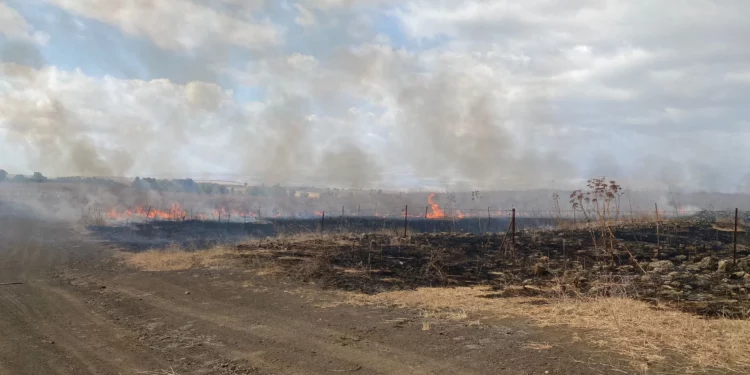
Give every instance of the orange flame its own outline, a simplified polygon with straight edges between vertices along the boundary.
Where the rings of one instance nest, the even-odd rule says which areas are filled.
[[[187,216],[187,212],[178,204],[173,204],[170,208],[163,210],[156,208],[150,208],[146,209],[139,205],[135,210],[127,209],[123,211],[118,211],[117,209],[113,208],[106,212],[105,216],[111,220],[124,220],[139,217],[153,219],[176,220],[184,220]]]
[[[134,209],[119,210],[115,208],[110,209],[102,214],[103,216],[113,221],[142,218],[147,219],[178,220],[184,220],[196,218],[202,220],[212,220],[220,217],[221,219],[244,220],[258,217],[257,213],[242,210],[221,208],[215,209],[208,213],[198,212],[193,215],[178,204],[174,203],[168,208],[163,210],[158,208],[138,206]]]
[[[445,215],[443,211],[440,206],[436,203],[434,201],[435,193],[430,193],[429,197],[428,198],[428,202],[430,206],[430,211],[432,211],[427,214],[427,218],[432,219],[443,218]]]

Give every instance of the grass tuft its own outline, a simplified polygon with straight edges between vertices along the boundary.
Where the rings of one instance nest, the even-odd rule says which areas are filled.
[[[461,287],[457,288],[423,288],[411,291],[395,291],[372,296],[359,296],[358,302],[367,304],[394,305],[437,312],[448,311],[462,311],[490,318],[529,318],[538,326],[565,326],[582,330],[588,341],[602,346],[629,357],[636,362],[665,359],[672,353],[687,358],[695,367],[681,370],[688,372],[710,367],[731,371],[750,368],[750,321],[720,319],[708,320],[694,315],[666,308],[655,308],[647,303],[626,298],[548,298],[528,297],[494,298],[497,294],[487,287]]]
[[[154,249],[138,253],[122,253],[121,257],[125,264],[134,268],[145,271],[176,271],[193,269],[198,268],[219,268],[230,263],[233,253],[228,247],[219,246],[208,250],[198,251],[186,251],[178,247],[172,247],[162,250],[158,249]]]

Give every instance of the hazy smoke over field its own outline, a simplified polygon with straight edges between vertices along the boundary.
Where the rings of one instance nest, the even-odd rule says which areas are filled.
[[[1,5],[4,38],[0,60],[0,136],[16,155],[10,172],[41,171],[49,175],[201,177],[231,175],[266,183],[301,183],[359,188],[419,184],[486,189],[568,187],[595,175],[612,176],[633,185],[731,191],[749,186],[741,177],[727,174],[724,166],[714,167],[720,156],[699,157],[674,145],[695,143],[696,135],[707,121],[738,114],[696,110],[701,94],[686,100],[662,88],[681,73],[660,73],[652,63],[659,55],[639,31],[608,30],[605,24],[578,27],[570,20],[528,21],[524,12],[551,10],[546,2],[504,14],[518,23],[494,22],[492,2],[484,19],[470,7],[440,2],[432,12],[425,12],[427,2],[415,1],[393,10],[389,1],[358,2],[298,1],[291,6],[261,1],[239,2],[232,1],[106,2],[49,0],[32,6],[16,0]],[[81,49],[82,58],[62,63],[54,47],[69,45]],[[589,10],[614,19],[628,19],[630,10],[595,8]],[[399,25],[400,34],[377,23],[378,14]],[[700,134],[707,145],[725,141],[722,134]],[[662,56],[660,64],[673,63],[673,71],[681,72],[682,64]],[[632,47],[612,47],[615,40],[629,40]],[[698,77],[711,76],[710,67],[694,72]],[[448,16],[459,9],[466,18],[461,20]],[[733,85],[724,91],[730,97],[740,91]],[[728,149],[742,140],[729,136]],[[673,146],[668,150],[658,143],[659,138]],[[680,45],[691,54],[699,47]],[[563,35],[579,36],[575,43]],[[569,16],[557,9],[555,17]],[[631,77],[650,76],[638,82]]]

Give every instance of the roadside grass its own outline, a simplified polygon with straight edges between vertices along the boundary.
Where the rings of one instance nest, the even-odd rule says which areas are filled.
[[[171,366],[169,370],[163,369],[164,370],[159,370],[143,372],[139,372],[139,374],[150,375],[179,375]]]
[[[138,253],[120,253],[120,257],[124,264],[142,271],[176,271],[193,269],[198,268],[216,268],[232,265],[232,257],[237,253],[226,246],[218,246],[207,250],[191,251],[187,251],[177,246],[173,246],[166,249],[154,249]]]
[[[486,318],[527,318],[540,327],[565,326],[581,330],[586,341],[629,357],[638,367],[647,368],[650,363],[667,360],[672,353],[690,360],[692,366],[680,370],[686,373],[703,371],[706,367],[742,373],[750,368],[750,322],[746,321],[723,319],[706,319],[690,314],[667,308],[656,308],[646,303],[627,298],[604,297],[596,298],[555,298],[523,297],[497,298],[497,293],[486,287],[459,287],[455,288],[422,288],[415,290],[387,292],[372,296],[358,295],[350,299],[355,303],[399,306],[446,314],[452,311],[460,311]]]
[[[431,288],[386,292],[374,295],[345,292],[341,294],[343,303],[358,305],[375,305],[396,306],[420,310],[424,320],[422,329],[429,330],[433,319],[462,320],[482,318],[494,319],[513,318],[528,319],[538,327],[564,326],[576,329],[571,341],[577,341],[579,336],[588,343],[630,358],[634,365],[646,371],[656,363],[672,365],[668,362],[676,357],[685,358],[690,362],[679,368],[680,373],[702,372],[710,368],[728,372],[746,373],[750,368],[750,321],[723,319],[706,319],[699,316],[629,298],[624,291],[616,297],[571,297],[553,290],[539,290],[527,287],[509,287],[499,292],[486,286],[471,287]],[[265,270],[281,268],[271,258],[280,250],[264,249],[257,243],[248,243],[245,250],[224,246],[198,251],[186,251],[177,247],[132,254],[121,254],[125,265],[146,271],[174,271],[201,268],[239,267],[241,261],[243,267],[254,266],[260,275],[274,274]],[[545,344],[536,349],[546,349]],[[315,258],[306,261],[316,262]]]

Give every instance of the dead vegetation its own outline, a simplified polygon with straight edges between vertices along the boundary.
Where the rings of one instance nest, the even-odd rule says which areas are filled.
[[[120,253],[120,256],[126,265],[145,271],[178,271],[199,268],[214,268],[231,265],[231,258],[234,254],[233,249],[223,246],[215,247],[207,250],[195,251],[188,251],[176,246],[172,246],[163,250],[158,250],[154,249],[139,253]]]
[[[644,302],[622,297],[577,298],[554,297],[555,291],[543,291],[519,287],[514,293],[498,294],[489,286],[450,288],[422,288],[415,290],[393,291],[372,296],[358,295],[353,300],[358,303],[382,305],[393,305],[430,311],[434,314],[449,314],[458,311],[485,318],[529,318],[538,326],[565,326],[575,328],[584,333],[583,340],[627,356],[645,369],[658,362],[677,357],[688,358],[693,366],[679,369],[682,373],[699,371],[708,367],[729,371],[743,372],[750,368],[750,321],[719,319],[704,319],[698,316],[662,306],[654,306]]]
[[[125,255],[125,263],[143,270],[164,271],[206,267],[242,267],[264,272],[268,271],[350,292],[347,298],[350,303],[403,306],[422,310],[423,330],[430,330],[438,319],[460,320],[480,318],[529,318],[538,326],[568,326],[580,331],[584,340],[627,356],[646,369],[655,364],[665,365],[675,358],[688,358],[690,366],[678,372],[698,372],[706,368],[741,372],[750,369],[750,322],[743,320],[750,316],[748,238],[744,234],[738,238],[740,257],[736,264],[731,261],[733,234],[716,230],[712,220],[700,216],[688,219],[660,221],[658,231],[654,222],[627,222],[607,223],[604,235],[598,225],[593,236],[591,228],[525,231],[517,233],[514,245],[505,233],[477,235],[448,233],[397,235],[390,233],[351,234],[307,234],[264,239],[197,252],[174,249]],[[536,350],[545,350],[541,343]]]

